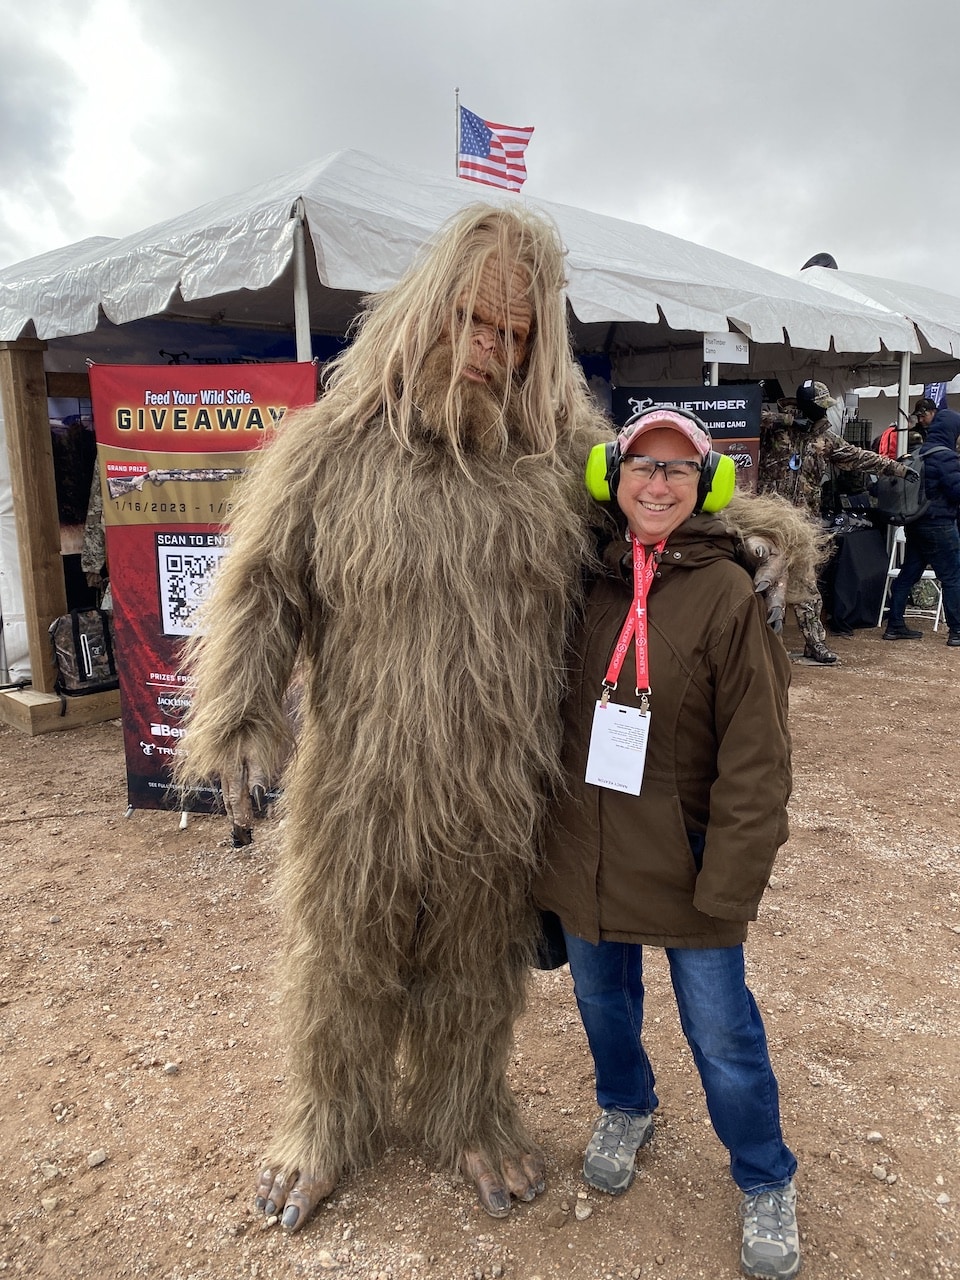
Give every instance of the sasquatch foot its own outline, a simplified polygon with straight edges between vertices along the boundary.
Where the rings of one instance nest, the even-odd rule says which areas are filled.
[[[506,1217],[511,1209],[511,1197],[528,1203],[545,1190],[545,1162],[541,1152],[534,1150],[515,1156],[504,1156],[497,1167],[482,1150],[465,1150],[461,1156],[460,1167],[461,1173],[476,1185],[481,1206],[487,1213],[496,1218]]]
[[[303,1227],[320,1202],[332,1193],[336,1185],[337,1177],[322,1177],[295,1170],[275,1172],[268,1168],[260,1171],[255,1198],[255,1209],[269,1218],[279,1214],[282,1227],[293,1233]]]

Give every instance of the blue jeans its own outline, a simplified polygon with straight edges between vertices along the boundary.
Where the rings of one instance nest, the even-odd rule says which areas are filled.
[[[931,521],[921,520],[905,527],[906,542],[902,567],[890,591],[889,626],[904,626],[904,613],[911,589],[920,579],[927,564],[932,567],[942,585],[944,613],[950,631],[960,631],[960,535],[955,521]]]
[[[729,1153],[732,1177],[742,1191],[749,1194],[784,1186],[793,1177],[798,1162],[783,1140],[780,1121],[778,1086],[770,1062],[763,1024],[755,1000],[746,986],[742,946],[707,949],[665,949],[682,1027],[697,1065],[713,1127]],[[566,941],[577,1001],[594,1061],[598,1105],[638,1114],[650,1113],[658,1106],[654,1073],[641,1041],[644,995],[642,977],[643,949],[641,945],[606,942],[593,944],[566,933]]]

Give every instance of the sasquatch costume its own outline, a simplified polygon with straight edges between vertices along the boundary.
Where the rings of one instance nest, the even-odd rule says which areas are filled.
[[[318,405],[288,418],[243,481],[227,555],[187,660],[194,688],[180,781],[239,774],[249,759],[274,778],[290,744],[282,700],[295,665],[302,679],[301,728],[287,776],[279,896],[285,913],[283,1036],[288,1058],[280,1124],[267,1161],[281,1188],[266,1210],[282,1212],[283,1190],[305,1171],[329,1192],[338,1177],[376,1160],[397,1112],[450,1170],[470,1151],[485,1153],[496,1176],[535,1148],[523,1130],[505,1072],[531,948],[529,889],[546,795],[558,779],[559,705],[566,631],[588,545],[583,469],[591,445],[608,435],[570,352],[564,312],[562,251],[553,228],[528,213],[479,206],[462,213],[431,253],[394,289],[374,300],[350,349],[337,361]],[[471,325],[488,320],[493,281],[499,362],[487,379],[471,367]],[[518,288],[526,298],[529,332],[509,313]],[[539,1187],[517,1189],[506,1174],[506,1188],[529,1199]],[[510,1199],[502,1193],[491,1211],[506,1212]]]

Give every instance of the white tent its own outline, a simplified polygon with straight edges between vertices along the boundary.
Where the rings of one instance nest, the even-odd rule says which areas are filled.
[[[892,313],[898,313],[911,321],[919,332],[921,349],[936,350],[960,359],[960,298],[921,286],[829,268],[816,266],[807,268],[800,273],[800,280],[827,291],[832,295],[861,305],[881,307]]]
[[[0,339],[14,339],[32,331],[42,340],[90,334],[105,320],[117,326],[142,317],[163,315],[208,322],[291,326],[299,209],[309,234],[304,273],[310,325],[315,332],[342,333],[362,295],[394,283],[426,240],[457,210],[480,199],[502,204],[525,198],[457,179],[403,168],[354,152],[339,152],[252,189],[211,203],[118,241],[88,240],[0,271]],[[830,299],[800,282],[640,225],[565,206],[528,201],[555,219],[568,250],[569,299],[577,348],[642,358],[645,379],[700,375],[703,333],[735,328],[752,340],[752,373],[814,368],[894,367],[890,352],[922,353],[914,329],[901,315],[841,298]],[[953,359],[942,375],[958,371]]]
[[[43,373],[84,371],[86,358],[120,361],[142,358],[128,339],[134,322],[150,317],[190,322],[199,334],[225,326],[296,331],[298,358],[309,358],[311,334],[344,334],[364,295],[393,284],[446,218],[476,201],[530,203],[553,218],[566,245],[571,329],[577,350],[608,355],[618,383],[700,382],[703,374],[703,332],[736,330],[750,339],[751,364],[736,371],[748,377],[777,376],[786,381],[829,371],[832,386],[845,387],[895,377],[900,351],[925,362],[929,379],[949,378],[960,369],[957,350],[944,357],[919,341],[913,325],[897,312],[826,294],[823,290],[643,226],[388,163],[354,152],[339,152],[243,192],[221,199],[122,239],[93,238],[0,270],[0,343],[17,345],[16,359],[25,358],[24,339],[43,341]],[[57,590],[52,574],[45,574],[46,608],[27,602],[25,616],[33,654]],[[18,613],[5,594],[4,617]],[[13,433],[11,406],[6,404],[7,432]],[[13,505],[27,501],[14,490]]]
[[[911,377],[923,372],[924,381],[946,381],[953,375],[946,373],[939,375],[931,372],[928,357],[933,353],[946,353],[955,358],[960,357],[960,298],[922,286],[818,266],[803,269],[798,278],[836,297],[862,305],[883,307],[889,313],[899,314],[910,320],[918,333],[920,352],[918,357],[906,348],[902,359],[898,388],[889,388],[880,367],[872,368],[867,388],[878,388],[885,399],[891,395],[898,401],[891,412],[901,429],[901,446],[905,448],[910,396],[922,394],[911,386]]]

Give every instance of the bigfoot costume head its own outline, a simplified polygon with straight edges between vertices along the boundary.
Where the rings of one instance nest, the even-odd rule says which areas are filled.
[[[427,356],[412,385],[412,398],[419,412],[424,435],[456,439],[464,450],[503,454],[510,441],[522,435],[518,398],[533,322],[533,309],[529,300],[530,278],[524,269],[515,265],[508,276],[497,256],[482,258],[479,276],[462,289],[437,345]]]
[[[582,389],[575,386],[577,374],[570,357],[564,306],[563,248],[551,225],[524,210],[479,205],[468,208],[451,221],[437,242],[393,289],[372,299],[352,347],[332,365],[326,394],[335,401],[336,420],[367,428],[379,415],[403,445],[414,452],[429,440],[447,447],[459,459],[472,452],[497,455],[550,453],[556,445],[557,429]]]

